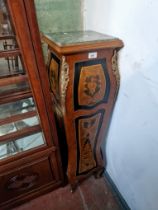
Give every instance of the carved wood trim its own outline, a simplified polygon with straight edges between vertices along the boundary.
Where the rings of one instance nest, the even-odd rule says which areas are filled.
[[[60,80],[59,84],[60,83],[59,87],[60,97],[60,102],[62,109],[63,116],[65,113],[65,103],[66,93],[68,85],[69,79],[69,66],[66,61],[65,56],[63,56],[62,59],[61,67],[60,72]]]
[[[117,85],[117,93],[120,85],[120,75],[118,67],[118,61],[117,63],[118,59],[118,55],[116,50],[114,50],[114,53],[112,59],[112,70],[114,75],[116,79]]]

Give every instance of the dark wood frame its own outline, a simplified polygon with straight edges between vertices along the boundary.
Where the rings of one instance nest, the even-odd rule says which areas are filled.
[[[24,65],[28,76],[23,75],[19,77],[15,76],[8,78],[10,79],[5,78],[0,80],[1,85],[6,85],[15,82],[20,82],[28,79],[31,87],[31,91],[24,91],[13,94],[11,98],[4,97],[0,99],[0,104],[1,104],[33,96],[37,107],[41,122],[40,127],[39,125],[24,129],[15,133],[8,134],[2,137],[0,141],[7,141],[15,139],[35,133],[42,130],[45,136],[46,144],[42,146],[18,154],[0,161],[0,178],[5,180],[9,176],[9,177],[22,170],[29,170],[28,166],[32,161],[33,167],[42,159],[43,155],[47,163],[51,167],[49,169],[54,181],[49,181],[51,178],[49,174],[47,175],[48,183],[34,190],[31,189],[19,195],[10,195],[11,197],[6,197],[7,200],[0,202],[0,209],[10,209],[11,206],[15,206],[36,196],[52,190],[62,184],[63,180],[63,173],[61,165],[60,153],[58,144],[58,140],[55,123],[53,112],[53,106],[49,90],[49,84],[41,46],[40,36],[36,17],[34,1],[32,0],[7,0],[8,7],[12,21],[14,26],[19,48],[11,51],[0,52],[0,57],[5,57],[15,55],[21,55],[23,59]],[[34,111],[20,116],[20,114],[1,121],[1,124],[22,118],[35,115]],[[41,174],[43,169],[38,166]],[[4,187],[1,181],[0,188]]]

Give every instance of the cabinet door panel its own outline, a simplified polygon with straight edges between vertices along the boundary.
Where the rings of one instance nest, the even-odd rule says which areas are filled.
[[[23,35],[27,36],[27,46],[31,46],[27,52],[27,54],[32,53],[32,47],[28,39],[27,28],[28,26],[25,21],[25,11],[20,13],[23,13],[20,18],[17,18],[17,11],[16,14],[16,18],[13,19],[13,14],[8,13],[14,9],[9,6],[17,4],[15,9],[24,6],[22,1],[6,1],[2,0],[0,3],[0,22],[2,26],[0,30],[0,145],[3,149],[2,150],[1,159],[17,153],[28,150],[47,143],[48,135],[49,137],[49,143],[51,139],[51,135],[49,129],[48,120],[46,114],[46,109],[45,105],[43,101],[43,90],[41,89],[39,76],[35,65],[33,69],[32,66],[35,62],[35,58],[34,53],[32,57],[28,62],[22,53],[22,38],[19,37],[17,30],[19,23],[15,23],[15,19],[23,23],[24,28],[25,32]],[[32,142],[30,147],[26,145],[29,145],[32,138],[37,135],[37,140]],[[26,148],[18,145],[18,142],[25,142]],[[43,123],[41,117],[47,121],[47,123]],[[33,81],[29,78],[31,74]],[[20,29],[20,36],[21,34],[21,27]],[[34,103],[34,97],[35,99],[36,103]],[[45,130],[43,128],[45,125]]]

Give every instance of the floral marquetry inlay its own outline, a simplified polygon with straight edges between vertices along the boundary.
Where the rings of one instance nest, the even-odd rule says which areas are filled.
[[[106,81],[104,72],[103,68],[101,64],[97,64],[97,65],[86,66],[82,67],[80,75],[78,93],[79,105],[93,105],[102,100],[103,100],[105,94],[106,88]]]
[[[54,92],[55,95],[57,95],[59,90],[58,89],[58,72],[59,64],[55,61],[56,60],[52,58],[50,63],[49,72],[50,87],[52,92]]]
[[[11,178],[7,184],[7,189],[10,190],[23,190],[28,189],[32,187],[37,183],[39,176],[37,173],[24,173],[20,174]]]
[[[95,166],[96,168],[96,162],[94,157],[95,143],[96,138],[99,126],[100,119],[101,115],[101,113],[98,113],[97,115],[90,117],[84,118],[79,120],[78,128],[79,132],[79,149],[80,153],[79,164],[79,173],[83,173],[84,172],[93,169]]]

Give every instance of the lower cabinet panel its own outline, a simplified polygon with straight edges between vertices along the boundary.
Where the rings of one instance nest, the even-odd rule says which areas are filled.
[[[97,166],[96,153],[96,146],[99,132],[101,127],[104,114],[104,110],[100,110],[94,114],[90,115],[82,116],[76,119],[76,123],[77,145],[77,168],[76,175],[81,175],[93,169]]]
[[[53,185],[57,183],[57,179],[56,181],[50,164],[51,160],[47,157],[43,157],[42,159],[34,161],[23,166],[16,167],[16,170],[13,171],[13,170],[0,176],[0,205],[0,209],[7,209],[5,208],[1,208],[2,207],[6,205],[6,206],[16,202],[24,200],[32,194],[38,192],[36,193],[40,194],[39,192],[43,190],[45,188],[49,188],[49,185]]]

